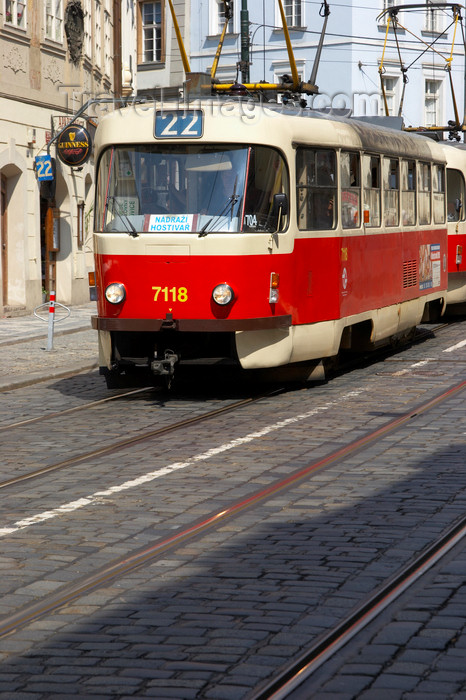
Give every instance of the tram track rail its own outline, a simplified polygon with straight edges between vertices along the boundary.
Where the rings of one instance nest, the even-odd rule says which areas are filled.
[[[167,426],[146,431],[141,434],[119,440],[102,447],[98,447],[86,452],[67,459],[9,479],[0,481],[0,490],[34,479],[47,475],[65,468],[71,467],[97,457],[110,454],[126,448],[185,428],[192,425],[204,422],[220,415],[233,411],[260,400],[267,396],[271,396],[283,390],[275,389],[267,394],[262,394],[240,400],[207,412],[198,416],[187,418]],[[102,403],[106,399],[90,404],[92,405]],[[129,392],[130,395],[138,392]],[[116,397],[127,396],[127,394]]]
[[[62,608],[90,591],[97,589],[140,568],[151,564],[158,558],[175,552],[181,545],[221,526],[227,521],[310,478],[315,474],[395,432],[414,418],[429,411],[466,389],[466,380],[458,383],[430,399],[323,457],[265,487],[255,491],[241,500],[233,502],[208,516],[186,525],[176,534],[161,539],[111,562],[91,574],[64,586],[59,590],[0,619],[0,638],[7,636],[57,609]],[[448,529],[440,538],[424,549],[423,553],[384,584],[350,616],[346,617],[327,634],[290,665],[253,699],[256,700],[275,697],[270,693],[279,692],[296,677],[302,678],[303,668],[308,668],[317,659],[321,659],[340,643],[348,632],[357,629],[361,623],[371,616],[377,605],[382,604],[392,592],[401,591],[406,580],[422,572],[422,568],[441,556],[466,535],[466,516]],[[232,409],[235,405],[217,410],[216,414]],[[276,695],[277,700],[287,695]],[[250,398],[241,404],[251,403]],[[190,422],[198,422],[200,417]]]
[[[108,445],[96,448],[53,464],[42,467],[31,472],[15,476],[0,482],[0,490],[41,477],[84,462],[94,458],[109,454],[140,443],[184,428],[193,424],[199,423],[229,411],[233,411],[249,403],[257,401],[266,396],[270,396],[285,391],[285,387],[281,386],[268,392],[262,392],[259,396],[246,398],[202,415],[180,421],[173,424],[145,432],[137,435],[113,442]],[[77,406],[40,415],[0,426],[0,433],[8,430],[26,427],[45,421],[60,418],[78,412],[95,408],[107,403],[144,394],[161,388],[150,386],[145,386],[122,392]],[[362,356],[357,360],[351,359],[340,366],[333,374],[337,374],[354,369],[369,360],[374,363],[390,356],[393,352],[393,348],[382,347],[368,356]],[[421,329],[416,338],[403,344],[397,351],[422,341],[431,336],[434,331]],[[434,328],[435,332],[448,328],[451,324],[443,324]]]
[[[0,425],[0,433],[13,429],[21,428],[46,421],[55,419],[99,406],[103,404],[153,391],[162,391],[161,387],[149,385],[148,386],[135,388],[128,391],[124,391],[76,406],[57,411],[53,411],[29,418]],[[445,323],[429,330],[419,328],[415,338],[401,344],[395,349],[391,346],[385,346],[367,355],[361,355],[356,358],[347,358],[336,368],[330,369],[329,376],[346,372],[360,366],[368,361],[374,363],[392,355],[413,345],[419,343],[432,336],[434,332],[441,331],[451,327],[451,324]],[[16,388],[24,388],[22,384]],[[45,381],[41,378],[38,382]]]
[[[249,696],[246,700],[283,700],[305,683],[315,672],[398,598],[427,573],[454,547],[466,538],[466,516],[460,518],[420,553],[380,586],[348,615],[323,635],[303,653],[284,668],[275,677]]]
[[[31,424],[62,417],[76,412],[96,407],[115,400],[153,391],[154,387],[148,386],[117,394],[80,405],[58,411],[54,411],[49,413],[10,423],[6,425],[0,426],[0,432],[31,425]]]

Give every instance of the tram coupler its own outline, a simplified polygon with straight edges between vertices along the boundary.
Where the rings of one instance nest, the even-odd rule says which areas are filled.
[[[167,376],[172,377],[174,374],[174,370],[175,364],[180,360],[177,354],[170,350],[166,350],[163,359],[154,358],[151,363],[151,370],[154,375],[161,376]]]
[[[177,324],[173,317],[172,313],[171,312],[166,314],[166,318],[162,321],[161,328],[161,330],[176,330],[177,326]]]

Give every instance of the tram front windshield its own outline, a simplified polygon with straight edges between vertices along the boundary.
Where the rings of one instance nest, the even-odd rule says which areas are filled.
[[[278,151],[269,147],[260,146],[188,145],[167,145],[162,146],[112,146],[103,153],[98,167],[95,223],[96,231],[130,233],[170,233],[197,232],[206,235],[219,232],[253,232],[283,230],[287,224],[287,216],[277,216],[274,194],[288,194],[288,173],[284,159]]]

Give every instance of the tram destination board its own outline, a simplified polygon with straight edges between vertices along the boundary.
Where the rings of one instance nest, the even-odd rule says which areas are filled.
[[[155,114],[155,138],[201,138],[203,134],[203,114],[202,110],[157,110]]]

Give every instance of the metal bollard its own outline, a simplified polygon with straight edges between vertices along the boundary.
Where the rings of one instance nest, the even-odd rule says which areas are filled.
[[[67,311],[67,315],[59,320],[64,320],[70,316],[71,312],[69,308],[58,302],[56,302],[56,292],[51,290],[49,302],[42,304],[34,309],[34,315],[44,321],[46,321],[47,319],[41,316],[37,311],[48,306],[48,333],[47,346],[46,350],[50,352],[53,348],[53,340],[55,317],[55,310],[56,306],[61,307]]]
[[[47,352],[53,350],[53,335],[54,331],[55,311],[55,305],[56,295],[55,291],[51,291],[50,294],[49,304],[48,327]]]

